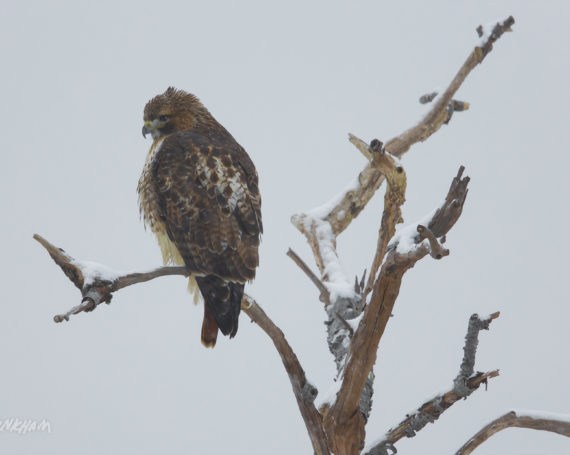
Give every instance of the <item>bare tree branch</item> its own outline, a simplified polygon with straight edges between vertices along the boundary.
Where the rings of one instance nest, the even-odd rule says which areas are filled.
[[[501,23],[498,23],[486,40],[474,48],[449,85],[420,123],[393,138],[385,144],[386,150],[395,157],[400,158],[416,143],[421,142],[427,139],[449,120],[448,107],[453,97],[471,71],[481,62],[492,49],[493,44],[506,32],[510,30],[515,21],[512,16]],[[384,180],[384,176],[376,170],[372,163],[368,163],[358,177],[358,187],[347,191],[322,219],[330,223],[333,232],[336,236],[346,229],[351,222],[363,209]],[[299,227],[297,220],[302,219],[304,215],[297,215],[292,223]]]
[[[481,319],[476,313],[470,317],[467,333],[465,339],[464,354],[458,375],[454,382],[453,388],[447,392],[439,395],[423,404],[413,413],[409,415],[393,429],[389,430],[383,438],[367,451],[365,455],[380,455],[387,454],[397,441],[404,437],[412,437],[426,425],[434,422],[450,407],[458,401],[465,398],[478,388],[482,383],[487,384],[487,380],[499,375],[498,370],[485,373],[478,373],[474,375],[475,358],[479,332],[483,329],[488,329],[490,323],[499,316],[499,311]]]
[[[310,279],[320,291],[320,299],[325,305],[327,308],[330,303],[330,294],[319,278],[318,278],[301,258],[290,248],[289,248],[287,252],[287,256],[289,256]]]
[[[484,427],[456,452],[456,455],[466,455],[470,454],[480,445],[496,433],[507,428],[514,427],[554,432],[570,438],[570,421],[567,417],[561,420],[554,415],[544,416],[533,413],[527,413],[519,411],[511,411],[496,419]]]
[[[376,139],[371,142],[370,146],[360,139],[353,135],[350,135],[350,141],[369,158],[374,166],[387,180],[388,184],[385,196],[385,200],[384,209],[381,221],[377,245],[376,253],[372,263],[367,285],[364,290],[362,297],[364,301],[371,290],[379,268],[383,260],[389,240],[392,238],[395,232],[395,225],[403,221],[400,208],[405,201],[406,179],[406,175],[402,167],[396,158],[387,153],[382,147],[382,143]]]
[[[326,209],[315,210],[309,213],[292,216],[291,221],[306,237],[311,247],[324,284],[328,290],[329,275],[328,271],[334,268],[341,282],[349,280],[342,276],[342,271],[336,250],[336,238],[363,209],[384,180],[384,176],[376,167],[369,149],[364,142],[350,135],[351,140],[370,162],[358,176],[356,184],[346,191],[332,203],[327,204]],[[454,95],[474,67],[484,59],[480,46],[475,48],[443,94],[437,99],[432,108],[420,123],[388,142],[384,149],[394,157],[399,158],[415,143],[425,140],[450,119],[449,107],[450,103],[459,110],[467,108],[469,104],[453,100]],[[336,315],[341,315],[343,319],[348,320],[358,317],[362,310],[376,273],[371,271],[367,286],[351,295],[334,293],[329,306],[327,325],[327,339],[329,347],[335,358],[338,373],[345,368],[345,358],[351,341],[349,331]],[[440,257],[447,251],[431,239],[431,248],[423,243],[418,236],[417,248],[402,254],[395,254],[391,256],[392,267],[406,263],[411,265],[428,253]],[[450,204],[445,204],[445,209],[458,216],[465,198],[466,191],[461,199],[456,199]],[[426,227],[433,233],[435,238],[445,237],[437,234],[444,226],[430,225]],[[451,225],[455,222],[447,214],[443,216],[433,216],[432,223],[441,218]],[[378,267],[384,254],[380,242],[380,251],[373,263],[373,267]],[[392,308],[388,304],[382,317],[386,319],[385,324]],[[399,283],[393,288],[395,301],[399,289]],[[365,387],[371,389],[371,381],[367,378]],[[372,370],[367,370],[367,377],[373,377]],[[514,23],[514,19],[510,18],[505,23]],[[496,40],[501,34],[497,33],[492,39]],[[370,409],[370,402],[362,409]],[[469,180],[461,180],[465,186]]]
[[[410,229],[406,228],[392,239],[387,248],[386,258],[374,286],[372,296],[352,340],[346,357],[343,381],[335,403],[325,415],[325,430],[329,436],[329,442],[334,453],[347,454],[356,453],[362,449],[364,442],[364,419],[358,411],[360,398],[368,376],[376,360],[379,343],[392,312],[395,301],[398,295],[403,274],[420,259],[429,253],[430,247],[424,243],[419,233],[410,239],[405,237]],[[452,183],[443,205],[436,211],[427,224],[434,236],[440,237],[446,234],[458,218],[461,213],[466,196],[468,177],[461,179],[463,168],[460,168]],[[388,226],[395,226],[398,211],[386,207],[385,212],[392,213],[392,217],[388,222]],[[410,243],[402,251],[398,248],[401,242]],[[397,199],[387,199],[387,203],[397,203]]]
[[[443,123],[444,124],[448,124],[452,117],[454,112],[461,112],[469,109],[470,105],[468,102],[460,101],[452,99],[448,105],[446,111],[447,116]],[[436,91],[431,93],[422,95],[419,99],[420,104],[426,104],[433,101],[439,93]]]
[[[83,299],[81,304],[73,308],[63,315],[54,316],[54,321],[59,322],[69,319],[70,315],[94,310],[99,304],[104,302],[109,303],[114,292],[125,287],[157,278],[161,276],[174,275],[188,276],[194,272],[187,267],[160,267],[147,272],[125,273],[112,271],[104,266],[75,260],[62,249],[55,246],[37,234],[33,237],[45,248],[56,263],[81,292]],[[288,343],[283,333],[252,298],[244,294],[241,304],[243,310],[272,340],[281,358],[292,385],[293,391],[313,445],[316,454],[326,455],[330,453],[328,449],[320,415],[313,403],[318,393],[317,389],[307,381],[305,373],[295,353]]]
[[[405,437],[412,437],[428,423],[432,423],[436,420],[449,408],[464,397],[458,395],[453,388],[448,391],[422,404],[414,413],[410,414],[395,427],[389,430],[384,437],[366,452],[366,455],[384,455],[396,442]],[[467,385],[472,391],[476,390],[482,384],[487,384],[488,379],[499,375],[498,369],[487,373],[479,373],[468,380]]]
[[[439,242],[433,233],[430,229],[420,224],[417,226],[417,230],[420,235],[420,239],[422,240],[427,238],[430,246],[430,255],[435,259],[440,259],[445,256],[449,255],[449,250],[444,248]]]
[[[515,22],[511,16],[486,34],[480,26],[481,44],[474,49],[444,92],[424,95],[421,100],[434,103],[432,108],[419,123],[391,140],[385,146],[375,138],[370,145],[350,134],[350,140],[369,161],[353,186],[325,209],[291,217],[293,224],[307,237],[321,275],[320,280],[292,250],[287,253],[309,277],[319,290],[327,312],[327,339],[343,381],[334,403],[324,406],[321,415],[314,405],[317,389],[309,383],[297,357],[280,330],[250,296],[244,295],[241,308],[270,337],[281,357],[316,454],[353,455],[363,449],[366,420],[371,407],[374,375],[373,371],[379,344],[398,295],[404,273],[427,254],[438,260],[450,252],[442,246],[446,234],[460,216],[467,193],[468,177],[462,178],[463,166],[453,181],[444,204],[424,222],[410,226],[395,234],[395,225],[402,221],[400,206],[404,203],[406,176],[398,160],[414,144],[428,138],[451,119],[454,112],[467,109],[469,104],[452,98],[473,68],[483,60],[495,43]],[[201,273],[182,267],[161,267],[147,272],[120,273],[96,264],[77,261],[36,234],[35,239],[42,244],[72,282],[81,290],[82,304],[53,319],[57,322],[69,319],[70,315],[93,310],[102,302],[109,303],[114,292],[124,287],[167,275],[188,275]],[[353,286],[342,269],[336,249],[336,238],[364,208],[384,180],[388,182],[376,251],[366,286],[364,278]],[[499,375],[497,371],[472,375],[478,332],[486,325],[479,318],[468,330],[464,361],[453,390],[423,404],[414,415],[409,416],[390,432],[374,454],[386,453],[399,438],[412,436],[430,421],[434,421],[448,407],[477,388],[489,378]],[[357,328],[353,320],[361,315]],[[365,302],[371,292],[370,303]]]
[[[110,303],[113,293],[125,287],[163,276],[180,275],[188,276],[194,272],[188,268],[179,266],[161,267],[145,272],[123,273],[109,269],[102,265],[78,261],[66,253],[63,249],[56,247],[37,233],[32,237],[42,245],[65,274],[82,293],[82,301],[80,305],[74,307],[65,314],[54,316],[54,322],[69,320],[69,316],[84,312],[93,311],[101,302]]]
[[[467,397],[472,391],[467,385],[469,378],[471,378],[474,372],[475,360],[479,334],[480,330],[488,330],[490,323],[495,319],[499,317],[500,312],[496,312],[482,319],[478,314],[473,314],[470,318],[467,333],[465,337],[464,354],[459,373],[454,380],[454,389],[458,396],[463,397]]]
[[[296,355],[288,343],[283,333],[270,319],[251,297],[244,295],[242,302],[242,308],[250,317],[271,339],[280,355],[291,382],[298,405],[308,431],[316,454],[330,454],[327,444],[327,439],[322,426],[322,419],[320,414],[313,404],[318,392],[316,388],[307,381],[305,374]]]

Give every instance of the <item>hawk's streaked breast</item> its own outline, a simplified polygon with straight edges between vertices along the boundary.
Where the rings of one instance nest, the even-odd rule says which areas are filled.
[[[158,201],[152,178],[152,169],[153,161],[160,149],[164,141],[164,138],[160,138],[154,141],[147,155],[141,176],[138,183],[139,203],[139,207],[140,213],[144,221],[145,227],[148,226],[155,235],[160,248],[164,265],[185,265],[184,261],[177,247],[170,239],[166,231],[166,227],[159,216]],[[188,289],[193,296],[194,303],[198,303],[201,296],[196,282],[193,276],[189,276]]]

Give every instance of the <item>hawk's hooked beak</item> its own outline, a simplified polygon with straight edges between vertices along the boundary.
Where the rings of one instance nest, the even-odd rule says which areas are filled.
[[[150,126],[150,122],[148,121],[147,120],[142,128],[142,134],[145,139],[146,137],[147,134],[152,134],[152,130]]]

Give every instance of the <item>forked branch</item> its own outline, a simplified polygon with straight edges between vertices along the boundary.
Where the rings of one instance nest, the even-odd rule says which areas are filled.
[[[417,233],[417,223],[404,229],[392,239],[386,249],[387,253],[378,277],[374,284],[371,299],[365,309],[364,314],[352,339],[346,358],[343,381],[335,403],[325,417],[325,429],[329,437],[334,434],[334,441],[331,446],[333,452],[345,454],[356,453],[363,448],[364,440],[364,422],[358,410],[360,397],[365,385],[368,375],[376,361],[378,346],[392,312],[401,284],[404,273],[434,248],[425,243],[421,233]],[[426,223],[431,232],[436,239],[445,235],[461,215],[467,192],[468,177],[462,177],[464,168],[462,166],[453,180],[443,205],[436,210]],[[393,217],[389,220],[387,232],[395,227],[397,210],[386,207],[385,212],[392,213]],[[386,199],[387,204],[397,204],[396,200]]]
[[[144,272],[125,273],[109,269],[105,266],[91,262],[79,261],[70,256],[62,249],[55,246],[38,234],[34,234],[33,238],[42,245],[65,274],[81,292],[82,298],[80,305],[74,307],[66,313],[54,316],[54,322],[61,322],[78,313],[93,311],[101,302],[110,303],[113,293],[125,287],[144,282],[163,276],[176,275],[188,276],[193,272],[185,267],[176,266],[168,267],[160,267]]]
[[[102,265],[89,262],[75,260],[62,249],[55,246],[37,234],[33,237],[45,248],[56,263],[81,292],[82,296],[82,303],[64,314],[55,316],[55,322],[67,321],[71,315],[94,310],[102,302],[110,303],[113,293],[125,287],[157,278],[161,276],[174,275],[188,276],[194,272],[186,267],[160,267],[147,272],[125,273],[113,271]],[[305,423],[316,454],[325,455],[329,453],[320,415],[313,403],[318,393],[317,389],[307,381],[305,373],[295,353],[287,341],[283,333],[251,297],[244,295],[241,304],[242,309],[271,339],[280,356],[291,383],[296,400]]]
[[[502,22],[498,23],[480,42],[469,55],[445,91],[435,99],[431,109],[420,122],[387,142],[384,147],[391,155],[400,158],[416,143],[425,141],[449,120],[448,106],[452,103],[454,96],[472,70],[481,63],[492,49],[495,42],[506,32],[511,31],[511,27],[515,23],[514,18],[510,16]],[[358,185],[345,193],[321,218],[329,223],[335,236],[345,230],[364,208],[385,179],[370,161],[358,176]],[[295,219],[300,219],[304,215],[297,215]],[[467,103],[457,102],[462,104],[464,109]],[[461,110],[461,106],[458,105],[456,110]],[[293,223],[298,227],[298,223]]]
[[[349,135],[351,142],[370,160],[373,165],[387,180],[387,185],[385,197],[384,208],[381,220],[375,256],[372,263],[368,280],[362,296],[363,302],[371,290],[379,268],[384,258],[388,243],[395,233],[395,228],[396,224],[403,222],[400,208],[405,201],[405,192],[407,183],[405,171],[398,160],[384,149],[381,142],[375,139],[371,142],[370,146],[360,139],[353,135]]]
[[[488,329],[490,323],[499,316],[498,311],[486,317],[482,318],[475,314],[470,317],[467,333],[465,339],[464,354],[457,378],[454,381],[454,386],[447,392],[439,395],[423,404],[414,412],[408,415],[395,427],[389,430],[383,438],[366,451],[366,455],[382,455],[387,454],[389,450],[393,451],[394,443],[405,437],[413,437],[428,423],[433,423],[449,408],[454,404],[474,392],[482,384],[487,385],[488,379],[500,375],[498,370],[485,373],[474,373],[475,358],[479,332],[483,329]],[[460,387],[458,387],[458,378],[461,378]]]
[[[448,409],[454,404],[463,399],[453,388],[448,391],[424,403],[414,412],[408,415],[395,427],[389,430],[383,438],[366,451],[366,455],[383,455],[389,453],[388,450],[392,450],[395,443],[405,437],[409,438],[414,436],[429,423],[433,423]],[[473,391],[479,388],[481,384],[487,385],[488,380],[499,375],[498,369],[485,373],[479,373],[468,380],[467,386]]]
[[[404,273],[428,253],[437,260],[450,252],[441,245],[445,235],[460,216],[467,192],[468,177],[462,178],[463,167],[454,180],[444,203],[425,223],[415,224],[395,235],[395,225],[401,221],[400,207],[404,200],[406,181],[404,172],[398,160],[415,143],[424,141],[450,120],[453,112],[467,109],[468,103],[456,101],[453,97],[468,75],[492,49],[493,45],[514,24],[514,18],[510,17],[485,34],[481,28],[482,42],[474,49],[444,92],[428,98],[434,104],[421,122],[384,144],[375,140],[369,145],[352,135],[350,139],[368,159],[368,164],[360,174],[356,183],[325,210],[294,216],[291,220],[307,238],[312,248],[322,279],[317,278],[297,255],[289,254],[318,287],[328,312],[329,345],[335,357],[338,371],[344,373],[341,388],[335,401],[322,417],[313,404],[317,391],[308,381],[297,357],[280,330],[257,304],[246,294],[242,301],[242,310],[267,333],[281,356],[315,451],[318,455],[328,455],[332,449],[337,455],[358,453],[363,448],[365,412],[359,412],[359,400],[366,394],[368,402],[365,406],[369,412],[372,389],[372,368],[375,362],[379,343],[397,298]],[[36,234],[35,239],[42,244],[72,282],[81,290],[82,303],[54,319],[57,323],[69,319],[70,315],[93,310],[102,302],[109,303],[114,292],[124,287],[167,275],[188,275],[197,273],[184,267],[161,267],[147,272],[127,273],[115,272],[97,264],[77,261]],[[352,286],[342,270],[336,250],[336,238],[364,208],[385,178],[388,184],[376,253],[367,284]],[[425,402],[414,416],[409,416],[388,435],[382,447],[386,449],[400,437],[412,435],[426,423],[437,416],[461,397],[499,373],[495,372],[458,375],[461,383],[435,401]],[[365,303],[367,308],[356,330],[349,321],[362,313]],[[363,392],[365,385],[371,389],[369,394]],[[366,304],[366,296],[371,292],[370,302]]]

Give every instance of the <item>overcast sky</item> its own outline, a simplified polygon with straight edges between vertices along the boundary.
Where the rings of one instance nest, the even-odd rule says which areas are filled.
[[[58,325],[51,318],[79,303],[79,293],[31,236],[37,232],[75,256],[127,271],[160,265],[159,247],[139,219],[136,186],[150,142],[141,138],[142,112],[146,101],[170,85],[193,92],[248,151],[259,171],[265,229],[258,278],[246,289],[283,330],[311,380],[324,395],[336,371],[326,343],[323,310],[315,288],[284,253],[290,246],[315,269],[310,248],[289,221],[290,215],[321,205],[340,191],[365,165],[364,159],[347,140],[348,131],[364,139],[388,140],[418,121],[426,108],[417,103],[418,96],[449,83],[477,41],[476,26],[515,16],[514,32],[503,37],[482,65],[473,71],[456,97],[471,102],[471,110],[459,114],[427,142],[415,146],[403,159],[408,178],[404,222],[413,223],[439,204],[461,164],[472,179],[463,215],[447,237],[451,255],[438,262],[426,257],[405,275],[394,313],[379,347],[373,412],[367,428],[369,441],[378,437],[435,393],[448,389],[458,370],[469,315],[501,310],[501,317],[481,336],[476,368],[485,371],[500,368],[501,375],[412,438],[398,443],[398,454],[443,454],[452,453],[487,422],[514,408],[570,414],[570,335],[568,203],[570,41],[567,34],[570,8],[566,1],[442,1],[197,2],[38,1],[4,2],[0,16],[2,146],[4,163],[0,170],[3,253],[0,274],[2,282],[0,417],[50,421],[51,433],[0,434],[0,452],[14,454],[312,454],[312,448],[280,359],[266,336],[242,314],[236,339],[221,338],[213,351],[199,344],[202,310],[192,304],[182,277],[167,277],[120,291],[111,304]],[[380,192],[338,241],[339,254],[347,275],[360,274],[372,262],[383,198]],[[499,433],[476,452],[482,455],[514,453],[523,455],[569,453],[570,440],[556,434],[514,429]]]

